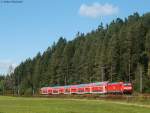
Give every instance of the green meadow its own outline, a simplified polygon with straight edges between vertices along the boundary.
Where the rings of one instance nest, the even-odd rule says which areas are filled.
[[[150,113],[150,105],[133,104],[129,103],[121,102],[108,101],[102,100],[96,100],[78,99],[73,99],[47,98],[36,98],[28,97],[30,98],[24,97],[14,97],[0,96],[0,113]]]

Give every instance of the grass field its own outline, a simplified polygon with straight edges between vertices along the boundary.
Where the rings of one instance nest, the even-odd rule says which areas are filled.
[[[12,97],[0,96],[0,113],[150,113],[150,106],[148,105],[131,104],[127,103],[117,102],[110,101],[98,100],[74,99],[63,99],[45,98],[34,98]]]

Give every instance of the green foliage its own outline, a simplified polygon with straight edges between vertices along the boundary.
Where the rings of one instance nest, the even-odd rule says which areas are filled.
[[[4,81],[2,80],[0,80],[0,94],[1,96],[4,92]]]
[[[27,88],[29,89],[26,89],[24,94],[25,96],[29,96],[33,94],[33,92],[32,88]]]
[[[135,13],[124,20],[118,18],[105,27],[101,22],[97,29],[85,34],[78,32],[74,40],[70,41],[66,41],[66,39],[61,37],[59,40],[46,50],[43,54],[39,53],[32,59],[28,59],[20,64],[15,70],[13,74],[4,81],[8,83],[7,88],[11,88],[10,86],[18,87],[19,86],[23,86],[23,95],[27,92],[29,93],[31,89],[35,91],[35,93],[38,92],[38,89],[43,86],[51,86],[71,84],[84,83],[100,81],[120,81],[133,82],[135,86],[136,91],[139,91],[139,76],[138,65],[143,66],[143,92],[148,92],[150,89],[150,43],[150,13],[145,14],[141,16],[137,13]]]
[[[16,93],[20,93],[20,95],[24,95],[27,88],[26,85],[26,83],[21,83],[19,87],[18,85],[18,90],[20,91]]]

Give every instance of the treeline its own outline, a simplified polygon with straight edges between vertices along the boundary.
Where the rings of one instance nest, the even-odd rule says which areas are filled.
[[[150,13],[147,13],[141,16],[137,13],[134,13],[123,20],[123,19],[118,18],[114,20],[108,25],[105,26],[101,23],[96,30],[94,30],[86,34],[82,33],[77,33],[75,39],[71,41],[67,41],[66,39],[61,37],[59,40],[46,50],[43,54],[39,53],[32,59],[30,58],[20,64],[8,78],[10,79],[9,84],[13,84],[6,88],[13,89],[14,93],[27,94],[38,93],[40,87],[47,86],[68,85],[73,84],[86,83],[100,81],[109,81],[113,82],[120,81],[133,82],[135,91],[140,92],[140,81],[143,80],[142,87],[142,92],[150,92]]]
[[[12,78],[12,74],[11,76],[9,75],[0,75],[0,95],[7,95],[5,94],[9,95],[10,93],[10,95],[15,94],[15,90],[13,90],[14,86],[13,85]]]

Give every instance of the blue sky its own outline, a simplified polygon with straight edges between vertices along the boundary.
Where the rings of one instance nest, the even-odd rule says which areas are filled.
[[[96,29],[98,25],[102,22],[105,24],[110,22],[114,19],[118,17],[122,18],[126,17],[134,12],[138,12],[141,14],[143,14],[150,11],[150,6],[149,8],[150,0],[22,0],[22,3],[3,3],[4,0],[0,0],[0,73],[6,73],[9,65],[12,64],[15,66],[29,57],[34,57],[39,51],[42,52],[47,49],[48,46],[51,46],[54,41],[56,42],[60,36],[64,37],[68,40],[72,40],[78,31],[86,33],[92,30],[92,29]]]

